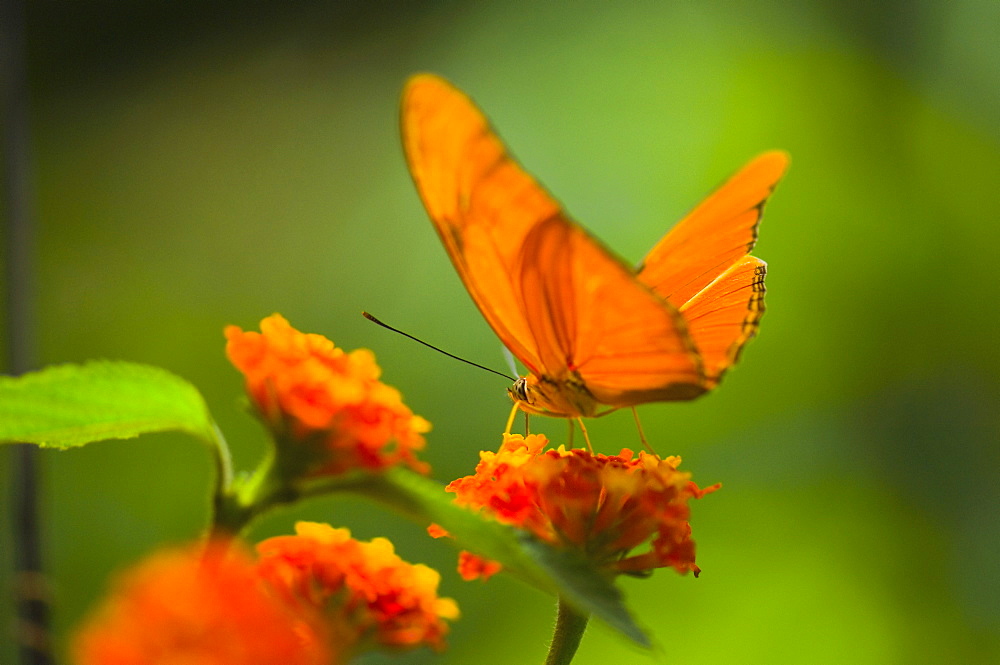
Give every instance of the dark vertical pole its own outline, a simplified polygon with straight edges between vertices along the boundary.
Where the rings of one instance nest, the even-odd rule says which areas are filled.
[[[30,370],[35,362],[33,309],[34,293],[32,281],[34,252],[30,138],[29,133],[24,0],[0,0],[0,68],[2,76],[2,103],[3,197],[6,219],[5,292],[8,347],[7,352],[7,370],[14,375]],[[34,446],[20,445],[11,449],[12,532],[15,600],[18,623],[15,630],[20,661],[24,665],[46,665],[53,662],[49,645],[49,610],[47,588],[42,568],[37,492],[38,468],[37,451]]]

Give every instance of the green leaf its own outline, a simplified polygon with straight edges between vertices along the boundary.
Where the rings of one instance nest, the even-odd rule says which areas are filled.
[[[17,377],[0,377],[0,443],[34,443],[44,447],[69,448],[100,440],[131,438],[144,433],[173,430],[183,431],[214,444],[216,440],[214,423],[200,394],[190,383],[160,368],[122,361],[91,361],[81,365],[73,364],[53,366]]]
[[[457,546],[501,563],[506,571],[537,587],[564,599],[582,613],[597,616],[642,647],[650,647],[649,639],[634,621],[624,605],[622,594],[609,577],[594,568],[582,553],[554,548],[525,532],[487,518],[478,513],[456,505],[437,483],[408,470],[396,468],[379,474],[357,473],[333,479],[317,481],[308,494],[324,494],[334,490],[347,490],[357,492],[386,505],[420,523],[436,523],[448,531]]]
[[[591,614],[598,617],[641,646],[647,648],[651,646],[649,639],[627,611],[621,591],[608,577],[597,572],[581,553],[558,550],[522,533],[523,545],[535,561],[558,585],[560,597],[584,615]]]

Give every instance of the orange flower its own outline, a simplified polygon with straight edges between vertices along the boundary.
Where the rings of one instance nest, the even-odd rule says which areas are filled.
[[[458,571],[461,577],[468,582],[477,579],[485,581],[502,570],[503,566],[498,562],[479,556],[467,551],[461,551],[459,554]]]
[[[628,448],[613,456],[566,449],[543,450],[548,442],[543,435],[506,435],[498,453],[482,452],[474,475],[455,480],[446,489],[456,494],[457,503],[482,508],[502,522],[526,529],[542,540],[558,547],[572,547],[583,551],[598,566],[619,573],[646,573],[657,567],[672,567],[682,574],[691,571],[698,575],[690,529],[688,501],[718,489],[719,484],[702,490],[690,480],[690,474],[677,471],[680,457],[662,458],[641,451],[636,459]],[[485,563],[465,560],[462,565],[462,577],[471,578]],[[648,549],[635,555],[632,551],[648,543]]]
[[[261,321],[261,333],[245,332],[233,325],[226,328],[227,354],[232,363],[245,375],[247,392],[259,414],[276,435],[280,447],[290,440],[293,448],[311,456],[306,470],[310,475],[335,474],[358,468],[377,470],[400,463],[425,472],[428,466],[416,459],[415,452],[422,449],[425,443],[422,434],[430,430],[430,424],[403,404],[400,393],[379,381],[380,370],[371,351],[361,349],[347,353],[322,336],[298,332],[280,315],[275,314]],[[317,442],[317,446],[303,450],[302,442]]]
[[[444,648],[444,637],[449,629],[444,619],[455,620],[459,609],[453,600],[436,596],[440,575],[428,566],[408,564],[395,554],[391,543],[382,537],[364,543],[351,539],[348,529],[336,529],[324,524],[300,522],[296,525],[296,535],[271,538],[257,545],[260,572],[287,600],[323,615],[338,644],[353,654],[372,646],[400,649],[417,647],[424,643],[437,650]]]
[[[248,553],[223,541],[214,541],[205,549],[195,546],[159,552],[122,576],[106,601],[75,636],[72,647],[75,662],[80,665],[287,665],[291,664],[322,665],[343,662],[330,651],[328,641],[315,617],[294,613],[287,603],[263,584]]]

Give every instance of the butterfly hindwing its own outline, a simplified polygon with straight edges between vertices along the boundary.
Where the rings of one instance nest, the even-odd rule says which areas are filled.
[[[708,387],[714,387],[728,367],[735,363],[744,344],[755,335],[764,312],[764,279],[766,272],[766,264],[758,258],[748,255],[736,262],[708,286],[685,303],[681,310],[688,325],[689,332],[703,362]]]

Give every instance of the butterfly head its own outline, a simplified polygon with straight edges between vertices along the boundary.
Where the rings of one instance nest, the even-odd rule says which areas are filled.
[[[544,376],[539,378],[529,373],[528,377],[519,377],[507,391],[512,401],[522,410],[531,414],[566,418],[589,417],[595,413],[598,403],[583,383],[575,374],[564,380],[557,380]]]
[[[529,396],[527,388],[527,377],[519,377],[512,386],[507,389],[508,394],[512,401],[519,404],[529,402]]]

